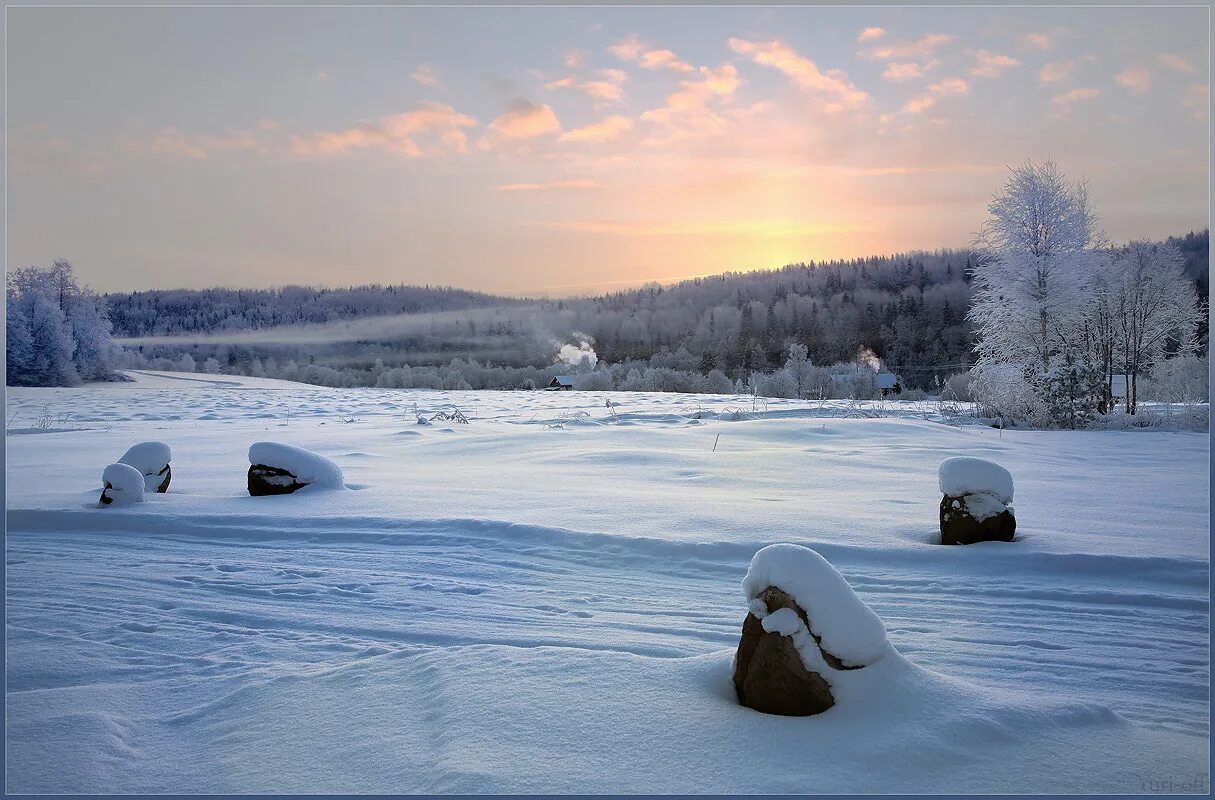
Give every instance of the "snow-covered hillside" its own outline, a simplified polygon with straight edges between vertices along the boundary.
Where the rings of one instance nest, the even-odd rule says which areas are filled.
[[[833,404],[671,394],[338,390],[232,377],[146,373],[132,383],[76,389],[10,389],[7,481],[7,789],[22,792],[292,791],[621,792],[1139,791],[1205,774],[1208,744],[1208,447],[1206,434],[1154,432],[1032,432],[952,424],[948,411],[928,404]],[[866,667],[827,713],[803,719],[768,717],[736,704],[729,667],[748,603],[741,586],[753,553],[776,541],[805,544],[827,557],[882,620],[900,657]],[[1008,467],[1016,482],[1017,541],[950,548],[931,544],[938,526],[938,463],[950,456],[978,456]],[[348,488],[255,499],[244,489],[250,444],[279,441],[319,452],[339,465]],[[98,507],[102,468],[145,439],[172,446],[172,486],[136,505]],[[454,406],[472,421],[418,423]]]

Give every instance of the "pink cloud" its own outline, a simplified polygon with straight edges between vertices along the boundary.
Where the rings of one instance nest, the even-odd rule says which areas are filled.
[[[489,126],[490,130],[509,139],[529,139],[548,134],[558,133],[561,128],[559,120],[551,107],[544,104],[535,104],[522,99],[514,103],[510,109],[493,120]]]
[[[1032,32],[1025,34],[1022,38],[1023,42],[1029,47],[1043,51],[1052,49],[1055,43],[1055,38],[1050,32]]]
[[[636,61],[639,57],[644,47],[639,38],[636,34],[631,34],[623,40],[613,45],[608,48],[611,53],[620,59],[626,61]]]
[[[924,63],[910,62],[890,62],[882,74],[882,78],[889,81],[899,82],[921,78],[940,63],[934,59]]]
[[[860,53],[864,57],[871,60],[916,59],[931,57],[939,47],[954,41],[955,37],[951,35],[940,33],[930,33],[913,41],[896,44],[876,46]]]
[[[1115,79],[1116,83],[1126,89],[1133,92],[1138,93],[1144,92],[1149,88],[1151,81],[1151,73],[1147,68],[1141,67],[1130,67],[1118,74]]]
[[[1076,61],[1063,61],[1059,62],[1051,62],[1046,64],[1039,70],[1038,77],[1039,82],[1043,84],[1059,83],[1066,79],[1073,71],[1076,66]]]
[[[975,55],[975,63],[970,70],[970,74],[979,77],[997,77],[1007,70],[1020,65],[1021,61],[1009,56],[980,49]]]
[[[857,38],[857,43],[863,43],[883,38],[887,32],[883,29],[879,27],[867,27],[861,31]]]
[[[1159,53],[1158,60],[1161,65],[1173,70],[1185,73],[1194,73],[1196,70],[1192,63],[1178,55],[1171,53]]]
[[[425,87],[433,87],[439,85],[439,79],[430,66],[426,65],[421,65],[410,74],[410,77],[416,82]]]
[[[686,73],[696,71],[693,66],[679,59],[672,51],[665,49],[648,51],[641,54],[639,63],[643,68],[652,69],[667,69],[677,72]]]
[[[787,44],[779,40],[763,41],[754,41],[731,37],[728,41],[729,47],[737,54],[751,58],[755,63],[774,68],[791,78],[799,87],[833,97],[836,101],[832,105],[833,111],[845,106],[859,106],[868,100],[868,94],[855,86],[841,70],[821,71],[813,61],[800,55]]]
[[[174,127],[167,127],[146,140],[132,142],[137,149],[144,147],[158,154],[195,160],[206,159],[210,153],[254,150],[260,145],[258,139],[248,132],[238,132],[226,135],[193,135],[187,134]]]
[[[500,191],[513,192],[531,192],[542,191],[599,189],[603,187],[599,182],[587,179],[569,179],[564,180],[536,183],[516,183],[500,185],[496,188]]]
[[[449,152],[463,153],[466,149],[466,136],[462,129],[476,125],[476,120],[458,112],[448,105],[428,102],[414,110],[387,117],[375,122],[365,122],[340,130],[293,136],[290,149],[293,155],[304,157],[331,157],[346,156],[357,150],[376,149],[410,158],[417,158]]]
[[[1058,95],[1052,99],[1052,103],[1064,109],[1070,109],[1074,104],[1094,99],[1100,95],[1100,90],[1093,88],[1076,88]]]
[[[969,84],[962,78],[948,78],[928,87],[927,93],[913,98],[906,103],[903,110],[908,113],[918,114],[934,106],[940,98],[949,96],[964,95],[969,94]]]
[[[561,135],[560,142],[601,142],[616,138],[633,128],[634,123],[629,117],[614,115],[584,127],[567,131]]]

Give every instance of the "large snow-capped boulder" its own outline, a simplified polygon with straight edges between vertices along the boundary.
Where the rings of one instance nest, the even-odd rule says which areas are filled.
[[[253,496],[289,494],[308,486],[327,488],[341,488],[344,484],[343,475],[339,466],[330,459],[308,450],[291,445],[273,442],[257,442],[251,446],[249,451],[248,492]]]
[[[993,462],[973,457],[954,457],[941,462],[938,471],[938,484],[943,496],[940,507],[941,544],[971,544],[982,541],[1013,541],[1016,528],[1016,522],[1012,504],[1014,488],[1012,476],[1005,468]]]
[[[749,609],[734,662],[734,685],[741,704],[765,713],[804,717],[824,712],[835,704],[830,685],[836,673],[872,665],[891,651],[883,623],[855,593],[844,577],[816,551],[798,545],[776,544],[757,551],[742,585]]]
[[[145,488],[147,492],[166,493],[171,480],[171,448],[165,443],[154,440],[135,444],[119,459],[118,463],[129,465],[140,471],[145,479]]]
[[[136,468],[127,464],[117,463],[108,465],[104,470],[102,478],[103,488],[99,501],[103,505],[135,503],[144,501],[145,483],[144,475]]]

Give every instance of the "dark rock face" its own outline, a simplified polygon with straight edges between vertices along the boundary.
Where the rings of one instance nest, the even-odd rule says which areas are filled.
[[[734,684],[741,704],[764,713],[788,716],[807,716],[823,713],[835,704],[829,685],[823,677],[805,667],[791,637],[765,630],[760,619],[749,612],[743,624],[742,634],[734,662]],[[792,608],[810,628],[805,613],[788,594],[775,587],[769,587],[760,594],[770,614],[781,608]],[[830,667],[845,668],[836,656],[823,652]]]
[[[160,473],[155,473],[157,477],[163,476],[163,480],[159,484],[155,486],[154,493],[166,493],[170,484],[172,475],[170,465],[167,463]]]
[[[1013,513],[1008,509],[982,520],[977,520],[967,509],[964,497],[956,497],[945,495],[940,506],[940,519],[941,543],[946,545],[969,544],[984,541],[998,541],[1011,542],[1014,538],[1016,523]]]
[[[261,496],[290,494],[302,488],[307,484],[299,482],[295,475],[283,469],[259,464],[250,465],[248,473],[248,491],[251,496]]]
[[[108,492],[112,487],[111,483],[105,482],[99,501],[103,505],[108,505],[113,503],[113,498],[109,496]]]

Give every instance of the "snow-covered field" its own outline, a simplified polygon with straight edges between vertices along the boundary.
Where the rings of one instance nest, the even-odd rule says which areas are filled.
[[[234,791],[557,792],[1208,791],[1209,469],[1207,434],[1156,432],[1032,432],[959,424],[932,404],[826,404],[664,394],[335,390],[233,377],[148,373],[132,383],[67,390],[7,390],[7,789],[11,792],[229,792]],[[747,604],[740,585],[753,553],[774,541],[810,545],[837,567],[884,622],[898,654],[856,673],[829,712],[808,719],[768,717],[736,704],[729,669]],[[1016,478],[1017,542],[936,547],[939,461],[959,454],[997,460]],[[253,498],[245,490],[248,445],[267,440],[307,447],[339,464],[349,489]],[[171,491],[131,506],[98,507],[101,471],[138,440],[172,445]],[[418,425],[454,402],[472,421]]]

